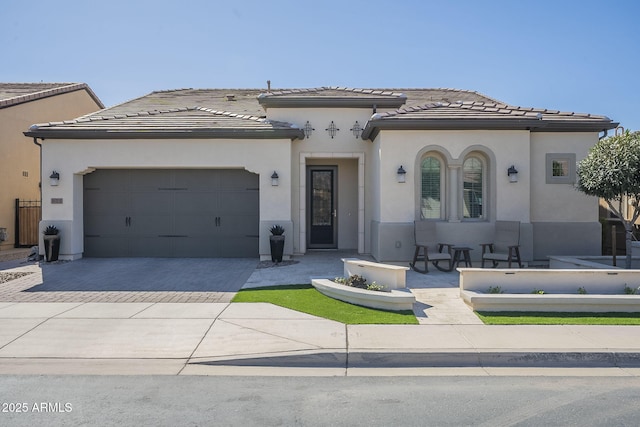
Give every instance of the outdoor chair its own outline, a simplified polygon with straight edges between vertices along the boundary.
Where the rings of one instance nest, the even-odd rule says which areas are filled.
[[[499,261],[507,262],[510,269],[513,261],[517,261],[519,267],[522,268],[522,264],[520,256],[519,246],[520,230],[520,221],[496,221],[495,226],[494,239],[493,243],[487,243],[481,244],[482,248],[482,268],[484,268],[485,260],[491,260],[494,268],[498,266]]]
[[[436,223],[431,221],[417,221],[414,223],[415,249],[413,260],[409,265],[413,270],[422,273],[428,273],[428,262],[432,262],[435,267],[440,270],[445,272],[452,271],[453,267],[452,255],[451,251],[452,245],[444,243],[438,243],[436,236]],[[416,262],[424,260],[424,269],[419,269]],[[443,268],[440,263],[446,263],[447,267]],[[422,256],[419,254],[423,252]]]

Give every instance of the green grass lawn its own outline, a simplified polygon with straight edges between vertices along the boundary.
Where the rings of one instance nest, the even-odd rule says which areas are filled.
[[[485,324],[494,325],[640,325],[640,313],[604,313],[552,312],[475,312],[478,316]]]
[[[347,324],[419,324],[412,311],[395,312],[373,309],[346,303],[323,295],[309,284],[296,285],[276,286],[240,290],[231,302],[265,302]]]

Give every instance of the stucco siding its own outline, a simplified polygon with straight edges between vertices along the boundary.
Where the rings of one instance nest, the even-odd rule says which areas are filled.
[[[7,240],[0,243],[0,250],[13,247],[15,239],[14,202],[16,198],[27,200],[40,200],[39,184],[40,180],[40,154],[39,149],[33,142],[32,138],[25,137],[23,134],[32,124],[71,119],[92,112],[96,111],[100,108],[85,90],[79,90],[36,100],[0,109],[0,157],[3,161],[3,166],[0,170],[0,179],[3,189],[0,193],[0,227],[7,228],[8,233]]]
[[[601,255],[601,236],[602,230],[600,222],[572,222],[568,221],[556,222],[547,221],[543,222],[532,222],[535,239],[534,242],[534,258],[540,260],[547,260],[548,256],[557,255]]]
[[[546,178],[546,153],[575,153],[577,163],[588,154],[589,148],[598,142],[598,133],[533,133],[531,145],[531,218],[532,222],[559,222],[563,221],[574,222],[598,222],[598,198],[587,196],[576,190],[573,183],[563,184],[548,184]]]
[[[474,152],[482,153],[486,160],[486,191],[485,200],[490,201],[486,208],[486,220],[518,220],[529,223],[529,133],[525,131],[382,131],[378,138],[380,142],[380,189],[381,205],[380,222],[396,222],[413,221],[416,216],[416,200],[413,196],[420,190],[420,166],[421,156],[425,154],[425,147],[445,151],[449,157],[448,164],[445,195],[455,195],[458,199],[456,204],[458,212],[451,212],[453,205],[449,196],[447,220],[457,220],[460,216],[462,182],[459,175],[456,182],[449,178],[450,168],[460,168],[466,156]],[[396,181],[396,171],[401,164],[407,170],[406,183],[401,184]],[[519,171],[517,183],[510,183],[506,171],[513,164]]]
[[[57,170],[60,174],[60,186],[54,187],[44,184],[43,189],[43,224],[71,222],[71,230],[63,230],[62,254],[68,258],[78,258],[82,252],[82,175],[100,168],[138,169],[143,168],[163,168],[167,169],[194,168],[244,169],[260,175],[260,255],[268,255],[268,226],[273,223],[281,223],[292,234],[291,215],[291,175],[290,140],[168,140],[48,140],[43,143],[43,171]],[[279,186],[272,186],[270,177],[275,169],[280,177]],[[52,204],[51,198],[62,199],[62,203]],[[289,241],[287,254],[291,254],[292,247]]]
[[[376,250],[371,253],[379,262],[407,262],[411,260],[415,251],[414,222],[400,223],[382,223],[376,221],[372,222],[372,237]],[[484,222],[463,222],[453,223],[445,221],[436,222],[437,238],[439,242],[468,247],[472,249],[470,253],[472,261],[481,262],[481,243],[488,243],[494,240],[494,223]],[[522,261],[532,261],[533,257],[533,236],[532,224],[526,223],[521,223],[520,235],[521,255]]]

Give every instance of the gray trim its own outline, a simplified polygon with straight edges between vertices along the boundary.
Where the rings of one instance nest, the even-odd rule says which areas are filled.
[[[552,255],[600,255],[602,250],[601,244],[602,234],[602,226],[598,221],[590,222],[544,222],[532,221],[531,223],[533,228],[532,232],[534,237],[533,254],[535,260],[543,260]]]
[[[549,121],[545,120],[517,118],[499,119],[411,119],[393,118],[387,119],[370,120],[366,124],[360,137],[364,140],[369,140],[373,141],[381,130],[528,130],[536,132],[599,132],[617,127],[618,123],[610,121],[595,121],[555,120]]]
[[[43,139],[188,139],[196,138],[201,139],[279,139],[304,140],[304,132],[300,129],[277,129],[273,130],[239,129],[209,129],[187,130],[154,130],[146,131],[142,130],[120,131],[110,130],[68,129],[42,128],[23,132],[25,136]]]
[[[546,153],[545,158],[545,170],[546,184],[574,184],[576,180],[576,153]],[[553,176],[553,160],[566,160],[569,168],[567,176]]]
[[[265,108],[328,108],[367,108],[371,109],[376,108],[400,108],[407,100],[406,96],[370,97],[325,97],[309,95],[309,97],[301,97],[271,96],[262,94],[258,98],[258,102]]]

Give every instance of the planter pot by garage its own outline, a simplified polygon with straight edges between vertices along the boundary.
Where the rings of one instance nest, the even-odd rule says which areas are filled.
[[[45,251],[45,258],[47,262],[57,261],[59,256],[60,244],[60,236],[56,235],[46,235],[43,236]]]
[[[284,246],[285,240],[285,235],[271,235],[270,238],[270,242],[271,256],[272,262],[281,262],[283,257]]]

